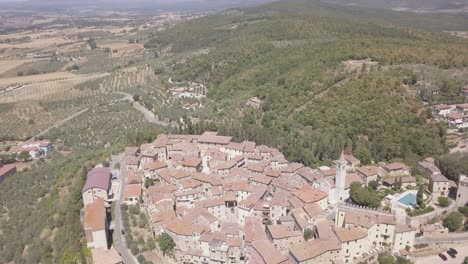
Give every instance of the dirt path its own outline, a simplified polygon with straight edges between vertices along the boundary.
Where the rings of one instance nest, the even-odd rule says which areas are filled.
[[[27,141],[34,140],[35,140],[35,138],[39,137],[49,132],[51,129],[56,128],[57,128],[62,125],[71,120],[88,111],[89,109],[90,108],[86,108],[62,120],[50,127],[44,130],[32,138]]]

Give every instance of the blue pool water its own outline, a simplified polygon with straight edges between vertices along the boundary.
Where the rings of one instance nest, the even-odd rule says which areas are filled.
[[[409,194],[408,194],[398,200],[401,203],[407,206],[412,206],[410,205],[416,204],[416,195],[415,195],[411,193]]]

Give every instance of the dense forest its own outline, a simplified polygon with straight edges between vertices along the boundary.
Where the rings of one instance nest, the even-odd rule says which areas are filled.
[[[377,11],[371,16],[360,16],[371,11],[364,8],[354,12],[346,7],[335,7],[315,1],[295,0],[283,1],[260,7],[246,10],[231,10],[224,13],[199,19],[189,24],[182,24],[160,34],[147,43],[146,47],[163,47],[171,44],[174,51],[187,51],[210,47],[210,54],[197,57],[184,64],[174,65],[173,79],[181,81],[188,80],[205,83],[209,86],[208,99],[203,110],[193,114],[205,121],[185,128],[197,133],[206,129],[216,129],[239,140],[247,139],[278,147],[292,160],[303,162],[309,165],[325,164],[337,157],[342,149],[354,154],[365,163],[402,159],[412,164],[422,157],[441,154],[446,151],[444,142],[445,130],[444,125],[427,122],[430,115],[424,108],[417,94],[422,77],[403,66],[415,64],[429,65],[441,70],[462,69],[468,66],[468,41],[437,32],[391,26],[376,18],[389,19],[393,16],[395,23],[401,25],[412,20],[423,24],[427,17],[420,17],[387,10]],[[348,70],[343,61],[370,59],[374,64],[364,64],[357,69]],[[244,104],[252,95],[262,99],[261,110],[247,109]],[[460,17],[454,20],[449,19],[455,28],[467,28],[467,17]],[[451,91],[462,88],[463,82],[454,80]],[[423,28],[432,27],[442,16],[427,24]]]

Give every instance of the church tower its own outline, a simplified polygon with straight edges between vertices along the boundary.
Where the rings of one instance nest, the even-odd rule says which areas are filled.
[[[335,202],[338,203],[342,202],[345,194],[345,190],[346,172],[346,168],[347,162],[344,157],[344,153],[342,152],[339,159],[336,164],[335,188]]]

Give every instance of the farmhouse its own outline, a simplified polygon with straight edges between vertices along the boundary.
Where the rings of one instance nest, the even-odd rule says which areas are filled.
[[[16,173],[17,171],[16,166],[14,165],[2,165],[0,162],[0,183],[1,183],[8,177]]]
[[[389,175],[395,176],[396,175],[410,175],[411,173],[410,168],[405,164],[397,162],[396,162],[385,165],[384,168],[386,174]]]
[[[451,113],[451,107],[445,104],[440,104],[432,107],[432,112],[434,115],[441,116],[445,117],[446,116]]]

